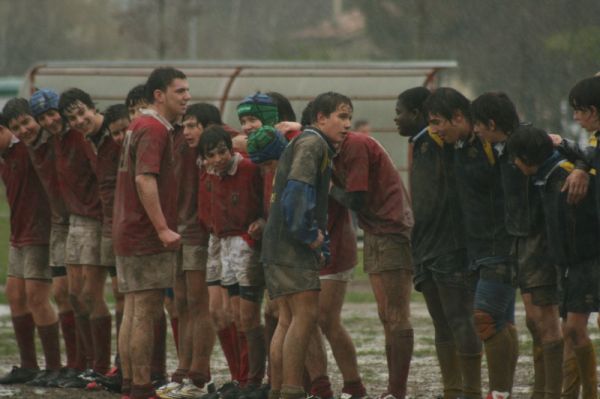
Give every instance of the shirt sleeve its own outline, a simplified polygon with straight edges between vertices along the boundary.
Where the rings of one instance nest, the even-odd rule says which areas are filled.
[[[298,180],[288,180],[285,188],[282,194],[282,207],[284,219],[289,230],[295,238],[307,244],[314,242],[318,236],[318,227],[315,219],[316,197],[316,191],[314,186]]]
[[[358,192],[364,192],[368,191],[369,185],[369,165],[368,150],[364,145],[356,143],[358,144],[356,145],[344,147],[339,155],[342,157],[342,163],[343,173],[345,176],[345,185],[344,189],[347,193]]]
[[[167,142],[168,136],[168,132],[153,128],[149,128],[141,132],[136,148],[136,160],[135,173],[136,175],[147,174],[159,175],[162,158]]]

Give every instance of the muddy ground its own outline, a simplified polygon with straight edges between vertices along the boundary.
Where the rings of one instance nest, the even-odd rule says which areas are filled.
[[[387,371],[384,353],[384,340],[375,305],[364,282],[356,282],[349,291],[347,303],[344,308],[343,315],[346,326],[354,340],[357,349],[359,366],[370,395],[375,396],[383,392],[386,386]],[[440,377],[433,345],[433,332],[426,308],[420,294],[413,294],[412,308],[412,320],[415,333],[415,344],[408,385],[408,394],[414,398],[433,398],[441,393]],[[527,398],[532,377],[531,341],[524,324],[524,313],[521,306],[517,307],[517,326],[519,330],[521,353],[517,368],[514,398]],[[120,397],[106,392],[88,392],[80,390],[54,389],[33,389],[23,386],[0,387],[0,397],[53,399],[57,398],[76,399],[94,398],[99,399]],[[18,358],[10,321],[6,315],[0,318],[0,374],[8,371]],[[218,386],[227,380],[228,375],[225,361],[218,345],[214,352],[212,366],[213,378]],[[329,371],[336,394],[340,392],[342,380],[329,352]],[[176,367],[174,346],[169,343],[168,370],[172,371]],[[483,374],[484,383],[483,390],[487,385],[487,375],[484,363]],[[598,333],[597,327],[591,327],[591,332],[596,340]],[[595,325],[595,315],[591,324]]]

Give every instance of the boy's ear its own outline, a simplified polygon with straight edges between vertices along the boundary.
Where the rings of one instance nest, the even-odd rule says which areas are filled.
[[[490,119],[488,121],[488,128],[493,131],[497,130],[496,129],[496,124],[494,120]]]

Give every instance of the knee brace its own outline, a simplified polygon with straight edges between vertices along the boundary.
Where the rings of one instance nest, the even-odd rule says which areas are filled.
[[[508,284],[493,280],[480,279],[478,283],[475,298],[475,304],[474,321],[479,335],[482,340],[487,340],[505,327],[506,324],[513,319],[514,307],[515,289]]]
[[[496,334],[498,330],[497,327],[497,322],[492,315],[482,310],[475,309],[474,314],[474,320],[477,332],[481,340],[484,341],[490,338]]]
[[[263,296],[263,287],[255,286],[239,286],[239,294],[240,298],[254,303],[261,303]]]

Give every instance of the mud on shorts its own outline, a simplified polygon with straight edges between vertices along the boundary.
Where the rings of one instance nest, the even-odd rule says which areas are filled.
[[[352,281],[354,274],[354,272],[355,268],[353,267],[351,268],[343,271],[332,273],[324,274],[320,274],[319,277],[320,280],[331,280],[335,281],[346,282],[346,283]]]
[[[17,248],[11,245],[9,249],[9,258],[7,276],[25,279],[52,280],[52,275],[51,268],[49,264],[49,245],[30,245]]]
[[[474,292],[477,280],[477,274],[471,271],[468,266],[467,254],[465,249],[461,249],[422,262],[415,265],[415,269],[413,281],[416,290],[421,291],[420,287],[423,282],[430,280],[434,282],[438,285],[456,288],[463,288]]]
[[[240,236],[227,236],[219,239],[220,245],[221,279],[221,286],[230,286],[238,283],[240,287],[264,287],[264,273],[262,265],[259,261],[260,257],[259,251],[253,248]]]
[[[599,304],[600,259],[592,259],[577,264],[567,269],[563,275],[560,293],[561,294],[560,311],[561,317],[566,317],[568,312],[575,313],[588,313],[597,312],[599,308]]]
[[[319,271],[317,267],[311,269],[304,267],[297,267],[272,264],[265,264],[264,269],[265,279],[270,299],[274,299],[283,296],[308,291],[320,291],[320,286]]]
[[[221,274],[222,268],[220,255],[221,247],[219,238],[213,235],[210,235],[208,247],[206,269],[206,281],[208,286],[221,285]]]
[[[68,234],[69,226],[68,224],[52,224],[51,227],[49,245],[49,261],[51,268],[52,277],[59,277],[66,276],[66,266],[65,262],[66,250],[66,242]]]
[[[156,289],[165,289],[173,287],[176,262],[176,252],[169,251],[150,255],[128,256],[116,256],[117,272],[117,279],[119,292],[125,293]]]
[[[70,215],[69,224],[69,230],[66,243],[66,252],[65,263],[68,265],[86,265],[97,266],[101,265],[101,233],[102,225],[100,221],[90,218],[78,215]]]
[[[402,235],[394,234],[375,235],[364,231],[364,270],[368,273],[378,273],[386,271],[401,270],[401,269],[413,271],[413,265],[410,240]]]
[[[526,293],[531,295],[533,304],[538,306],[555,305],[559,304],[559,271],[558,266],[553,263],[548,253],[547,241],[543,232],[526,237],[517,237],[514,242],[511,255],[517,260],[517,281],[522,294]]]

